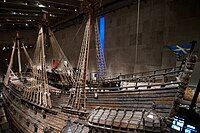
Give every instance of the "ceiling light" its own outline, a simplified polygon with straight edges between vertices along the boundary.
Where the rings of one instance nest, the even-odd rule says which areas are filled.
[[[56,15],[50,14],[51,17],[56,17]]]
[[[37,5],[40,7],[46,7],[43,5]]]
[[[77,10],[78,9],[75,9],[75,13]]]
[[[39,3],[37,3],[38,7],[44,7],[46,6]]]
[[[11,14],[18,14],[16,12],[12,12]]]
[[[27,22],[25,25],[28,26]]]

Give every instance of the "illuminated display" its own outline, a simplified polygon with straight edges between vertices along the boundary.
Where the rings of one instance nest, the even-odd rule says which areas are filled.
[[[184,119],[183,119],[176,117],[175,117],[171,128],[177,130],[177,131],[181,131],[184,125]],[[191,125],[187,125],[185,131],[185,133],[197,133],[197,131],[195,127]]]

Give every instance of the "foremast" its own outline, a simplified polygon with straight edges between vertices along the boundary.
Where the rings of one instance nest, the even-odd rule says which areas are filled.
[[[46,36],[45,32],[48,28],[47,14],[45,13],[44,12],[42,23],[41,23],[38,37],[37,41],[36,48],[33,60],[32,71],[32,78],[30,87],[25,87],[24,90],[24,95],[25,99],[27,99],[31,102],[37,104],[38,106],[42,106],[46,108],[52,108],[52,104],[51,101],[49,88],[48,84],[48,80],[46,71],[46,67],[45,48],[45,44],[46,44],[45,40]]]

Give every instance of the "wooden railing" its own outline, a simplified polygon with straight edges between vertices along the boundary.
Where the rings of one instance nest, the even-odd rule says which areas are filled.
[[[119,76],[115,78],[106,79],[104,80],[108,82],[111,81],[135,81],[136,79],[140,79],[148,77],[149,78],[153,78],[159,76],[175,75],[179,75],[182,71],[180,67],[175,67],[173,68],[161,69],[153,71],[149,71],[145,72],[137,73],[130,74],[120,75]]]
[[[93,89],[87,88],[86,89],[87,92],[97,92],[112,91],[130,91],[139,89],[143,89],[158,88],[163,88],[163,90],[165,86],[172,85],[179,86],[177,85],[181,82],[175,81],[175,82],[159,83],[155,83],[153,84],[149,82],[146,84],[142,85],[142,84],[140,85],[139,86],[137,81],[136,84],[132,86],[115,87],[102,87]]]

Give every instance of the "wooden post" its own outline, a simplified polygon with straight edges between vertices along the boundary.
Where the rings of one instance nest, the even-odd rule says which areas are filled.
[[[180,103],[181,105],[181,100],[184,96],[185,92],[185,90],[187,87],[191,76],[196,62],[197,60],[197,56],[195,55],[189,55],[186,61],[186,65],[183,67],[185,67],[181,77],[181,83],[179,85],[179,89],[176,95],[176,97],[173,103],[173,105],[167,119],[166,123],[167,125],[166,129],[168,132],[170,127],[171,127],[173,121],[174,115],[175,117],[179,109]]]
[[[20,51],[21,47],[20,46],[19,33],[17,32],[16,42],[17,42],[18,56],[18,64],[19,74],[20,78],[22,78],[21,75],[22,77],[21,73],[22,75],[21,70],[22,72],[21,67],[21,58]]]
[[[189,117],[190,117],[190,112],[193,112],[195,110],[196,104],[200,91],[200,80],[199,80],[196,90],[191,103],[189,109],[189,110],[186,117],[183,127],[181,133],[185,133],[185,130],[187,126]]]

